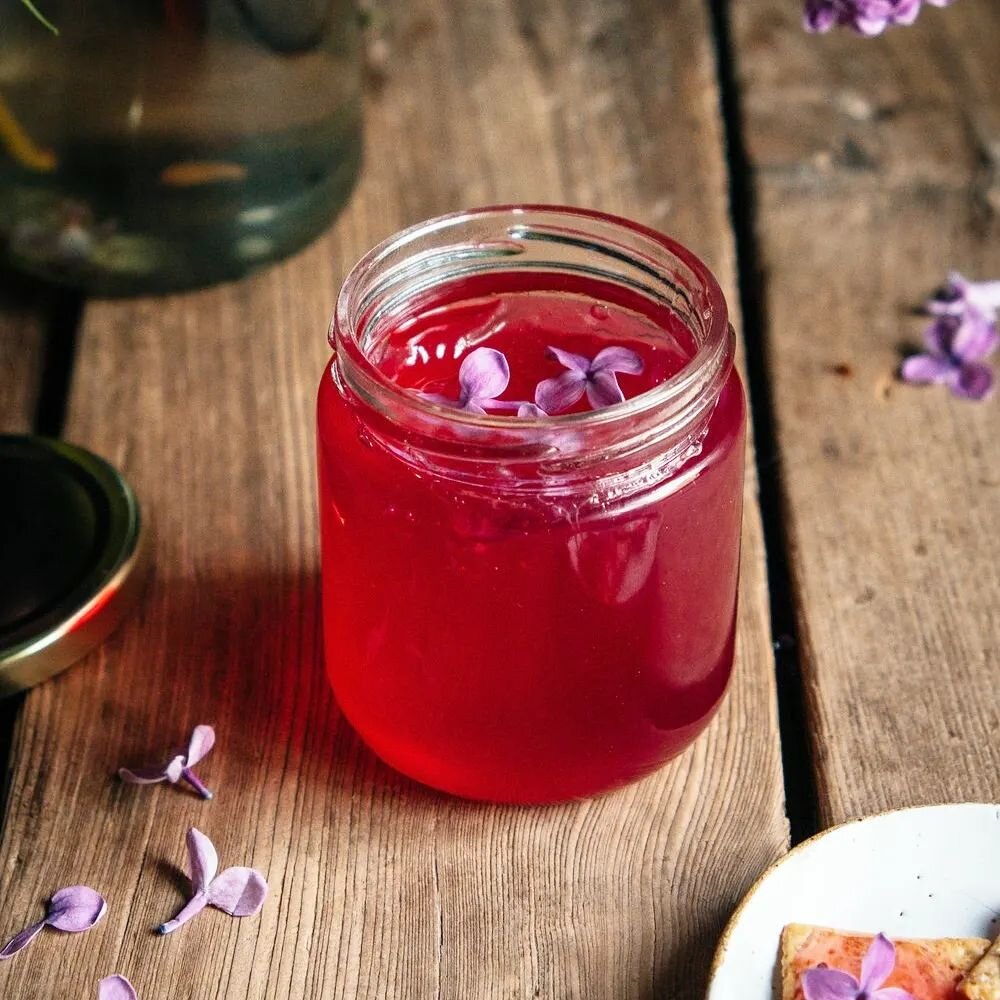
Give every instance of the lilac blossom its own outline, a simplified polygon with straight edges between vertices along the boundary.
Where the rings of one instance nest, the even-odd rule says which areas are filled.
[[[804,23],[807,32],[824,33],[836,26],[847,26],[859,33],[870,37],[880,35],[888,26],[913,24],[919,14],[923,1],[938,7],[948,6],[953,0],[805,0]]]
[[[50,899],[44,919],[24,929],[6,944],[0,952],[0,960],[11,958],[30,943],[44,927],[48,926],[64,932],[77,933],[87,931],[99,921],[106,911],[106,902],[100,894],[87,886],[77,885],[58,890]]]
[[[125,977],[116,974],[101,980],[98,986],[98,1000],[137,1000],[137,995],[133,986]]]
[[[926,352],[914,355],[904,360],[900,370],[903,380],[913,383],[947,385],[955,396],[975,400],[985,399],[993,390],[993,371],[983,362],[996,348],[1000,340],[995,326],[972,318],[944,315],[936,318],[925,333]]]
[[[623,402],[625,398],[617,380],[617,373],[640,374],[643,369],[642,359],[633,351],[623,347],[609,347],[602,349],[593,359],[550,346],[548,353],[568,371],[538,383],[535,394],[535,402],[545,413],[552,414],[566,410],[577,402],[586,393],[591,408],[598,409]]]
[[[950,272],[947,282],[941,292],[927,303],[927,311],[933,315],[952,315],[963,316],[971,313],[995,325],[1000,304],[1000,281],[972,282],[957,272]]]
[[[136,784],[151,784],[166,781],[175,784],[182,778],[189,783],[200,796],[206,800],[213,798],[213,793],[207,789],[194,772],[193,767],[203,759],[211,750],[215,741],[215,733],[213,727],[206,725],[197,725],[193,731],[186,749],[178,749],[166,764],[159,766],[130,769],[124,767],[119,769],[119,777],[126,782]]]
[[[883,988],[883,984],[890,976],[895,966],[895,947],[890,940],[880,933],[874,939],[862,961],[860,982],[846,972],[821,966],[807,970],[802,974],[801,981],[805,1000],[917,1000],[909,992],[895,987]]]
[[[193,894],[177,916],[158,927],[160,934],[171,933],[210,905],[236,917],[254,916],[261,908],[268,892],[267,882],[258,871],[245,867],[232,867],[217,875],[219,861],[217,851],[209,838],[192,826],[187,835],[187,841]]]
[[[977,400],[987,397],[993,389],[994,378],[991,369],[983,362],[1000,346],[1000,335],[997,328],[997,312],[1000,307],[1000,282],[971,282],[956,272],[951,274],[943,291],[927,304],[927,310],[934,318],[925,333],[926,352],[907,358],[901,366],[900,375],[906,381],[913,383],[947,384],[955,396]]]
[[[459,396],[457,401],[440,394],[421,392],[421,396],[429,401],[481,415],[487,415],[487,408],[501,410],[515,411],[518,417],[538,417],[546,415],[536,404],[526,401],[501,400],[497,398],[506,390],[510,379],[509,365],[503,352],[490,348],[480,347],[469,353],[464,359],[459,370]]]

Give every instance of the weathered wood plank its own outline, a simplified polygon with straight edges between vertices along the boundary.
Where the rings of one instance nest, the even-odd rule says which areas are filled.
[[[0,272],[0,433],[22,433],[31,429],[35,416],[42,372],[44,327],[37,290],[26,290],[11,273]]]
[[[974,277],[1000,277],[1000,64],[1000,8],[989,0],[966,0],[942,12],[927,7],[916,26],[870,41],[845,33],[814,39],[801,33],[798,5],[771,0],[732,3],[750,156],[755,168],[765,306],[794,583],[802,633],[805,680],[823,817],[830,822],[888,807],[955,799],[996,800],[1000,795],[1000,704],[994,694],[1000,642],[996,602],[1000,587],[1000,443],[997,402],[978,405],[953,399],[945,390],[908,387],[893,380],[903,346],[918,347],[925,320],[913,312],[954,267]]]
[[[422,0],[396,7],[389,77],[370,102],[367,170],[351,206],[326,238],[294,260],[246,282],[186,297],[91,306],[85,316],[67,433],[118,462],[136,486],[154,525],[157,574],[139,615],[84,664],[29,695],[14,752],[15,772],[0,866],[4,934],[59,884],[82,880],[107,891],[111,907],[106,922],[84,939],[45,937],[0,970],[0,993],[26,999],[87,994],[100,974],[127,972],[145,998],[413,998],[692,999],[701,994],[716,933],[746,885],[785,845],[762,545],[752,482],[748,487],[738,675],[720,718],[690,752],[655,776],[604,799],[555,808],[515,809],[470,805],[426,792],[382,768],[339,721],[320,666],[312,443],[314,390],[326,357],[325,328],[340,278],[362,250],[407,222],[476,202],[529,200],[577,202],[626,213],[668,229],[703,252],[734,297],[733,255],[712,53],[703,3],[590,0],[551,3]],[[180,901],[171,868],[182,860],[184,829],[195,822],[217,841],[224,863],[251,863],[268,873],[274,892],[259,918],[238,923],[212,911],[166,940],[150,932]],[[198,720],[215,722],[221,742],[203,772],[219,795],[208,805],[169,788],[136,790],[110,780],[114,767],[173,741]]]

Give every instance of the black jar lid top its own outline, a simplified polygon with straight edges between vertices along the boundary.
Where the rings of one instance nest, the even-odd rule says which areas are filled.
[[[144,542],[138,503],[130,487],[111,465],[86,450],[51,439],[27,436],[0,436],[0,697],[27,689],[67,668],[104,640],[117,626],[134,603],[141,584]]]

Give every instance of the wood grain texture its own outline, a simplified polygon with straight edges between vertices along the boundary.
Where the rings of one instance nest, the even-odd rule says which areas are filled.
[[[31,430],[35,417],[42,374],[44,339],[44,323],[39,295],[36,289],[25,290],[15,276],[0,271],[0,433],[23,433]]]
[[[370,98],[367,166],[353,202],[328,235],[297,258],[243,283],[188,296],[92,306],[86,311],[66,433],[121,465],[145,503],[155,537],[156,575],[137,616],[88,661],[30,694],[17,731],[12,792],[0,858],[1,935],[40,911],[41,900],[60,884],[81,880],[107,891],[110,914],[87,938],[42,937],[0,971],[0,994],[25,1000],[88,995],[100,974],[129,974],[143,998],[321,998],[691,1000],[701,995],[717,933],[746,885],[786,846],[761,534],[749,482],[737,678],[719,718],[691,751],[653,777],[605,798],[561,807],[518,809],[468,804],[436,795],[393,775],[368,753],[339,719],[322,673],[313,457],[313,398],[327,353],[324,336],[339,281],[360,252],[401,226],[442,211],[487,201],[564,201],[621,212],[669,230],[704,253],[734,299],[733,254],[712,52],[703,3],[607,0],[416,2],[395,5],[388,77]],[[178,906],[184,831],[194,822],[216,841],[224,864],[253,864],[267,874],[273,891],[260,917],[238,922],[212,911],[165,940],[150,931]],[[208,805],[174,788],[125,788],[109,778],[117,764],[141,761],[200,721],[216,723],[220,743],[202,771],[219,795]]]
[[[806,691],[823,817],[830,822],[890,807],[950,800],[1000,799],[1000,702],[996,695],[1000,634],[996,605],[1000,587],[1000,442],[997,400],[979,405],[953,399],[945,389],[904,386],[893,378],[903,354],[918,347],[926,320],[914,312],[954,268],[976,278],[1000,277],[1000,63],[1000,7],[990,0],[965,0],[943,11],[926,8],[917,25],[870,42],[844,32],[820,38],[803,35],[797,5],[774,0],[732,3],[749,153],[755,168],[763,290],[795,594],[801,626]]]

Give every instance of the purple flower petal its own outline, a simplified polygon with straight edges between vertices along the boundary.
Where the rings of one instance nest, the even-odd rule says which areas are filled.
[[[24,929],[8,942],[0,952],[0,960],[5,960],[11,958],[26,946],[42,930],[45,925],[45,921],[41,921]]]
[[[892,23],[899,25],[908,26],[913,24],[919,14],[922,0],[898,0],[896,8],[892,16]]]
[[[209,903],[207,892],[198,892],[191,898],[174,918],[158,926],[158,932],[163,935],[171,933],[200,913]]]
[[[461,388],[460,402],[468,408],[470,402],[489,400],[502,394],[508,385],[510,376],[509,367],[504,354],[494,349],[482,347],[474,350],[463,360],[459,372],[459,381]]]
[[[889,939],[880,932],[873,940],[862,961],[860,986],[861,992],[870,993],[879,988],[888,978],[895,965],[895,947]]]
[[[185,765],[190,768],[194,766],[203,759],[213,748],[215,741],[215,732],[213,727],[209,725],[197,725],[193,731],[189,743]]]
[[[978,363],[968,363],[961,366],[955,379],[951,384],[953,394],[959,397],[977,401],[987,398],[993,390],[994,378],[992,371],[988,366]]]
[[[900,988],[891,987],[878,990],[870,995],[870,1000],[916,1000],[918,999],[907,991]]]
[[[978,314],[970,311],[965,315],[954,336],[951,346],[951,352],[958,360],[967,362],[980,361],[992,354],[1000,343],[1000,336],[995,325]]]
[[[54,928],[64,932],[79,933],[88,930],[96,924],[106,912],[107,904],[101,895],[87,886],[78,885],[61,889],[51,897],[45,923]]]
[[[918,354],[904,360],[900,369],[900,376],[905,381],[913,383],[942,383],[949,380],[953,376],[954,367],[947,359],[927,354]]]
[[[584,373],[588,372],[591,368],[592,363],[589,358],[551,346],[548,349],[549,354],[563,366],[569,370]]]
[[[252,915],[258,912],[264,903],[268,890],[267,882],[256,870],[245,867],[233,867],[224,871],[213,881],[208,891],[209,903],[235,917],[243,917]]]
[[[857,1000],[859,991],[857,982],[853,977],[842,971],[826,968],[816,968],[805,971],[800,978],[805,1000]]]
[[[205,891],[215,876],[218,869],[218,854],[210,839],[200,831],[192,826],[187,835],[187,845],[189,856],[192,885],[196,893]]]
[[[587,384],[587,376],[583,371],[572,370],[539,383],[535,391],[535,403],[548,414],[555,414],[567,409],[580,400]]]
[[[167,776],[163,767],[152,767],[131,769],[123,767],[119,769],[118,773],[121,780],[127,783],[138,784],[148,784],[159,783],[167,780]]]
[[[603,349],[596,355],[590,369],[593,374],[599,371],[607,371],[640,375],[644,367],[642,359],[635,351],[619,346],[611,346]]]
[[[992,281],[976,282],[968,280],[958,272],[951,272],[945,294],[965,303],[992,319],[1000,308],[1000,281]]]
[[[163,770],[164,776],[170,783],[175,784],[179,781],[183,774],[184,768],[184,758],[181,754],[173,758],[166,766]]]
[[[517,412],[517,416],[523,418],[539,418],[547,416],[546,412],[536,404],[528,402],[524,402],[518,405]]]
[[[114,975],[101,980],[98,987],[98,1000],[137,1000],[137,995],[133,986],[126,978],[120,975]]]
[[[161,934],[169,934],[187,922],[209,905],[215,906],[234,916],[246,916],[257,912],[263,903],[268,887],[262,875],[250,868],[229,868],[216,878],[218,859],[217,853],[209,838],[195,828],[190,828],[187,838],[194,892],[193,896],[176,916],[158,927]]]
[[[588,400],[593,409],[598,409],[617,404],[623,402],[625,397],[618,383],[614,371],[598,371],[587,381],[586,388]]]
[[[807,31],[815,33],[824,33],[832,29],[838,22],[837,12],[831,0],[807,0],[804,16],[804,26]]]
[[[924,331],[924,341],[930,353],[942,356],[950,355],[953,341],[962,321],[960,316],[949,314],[939,315]]]

